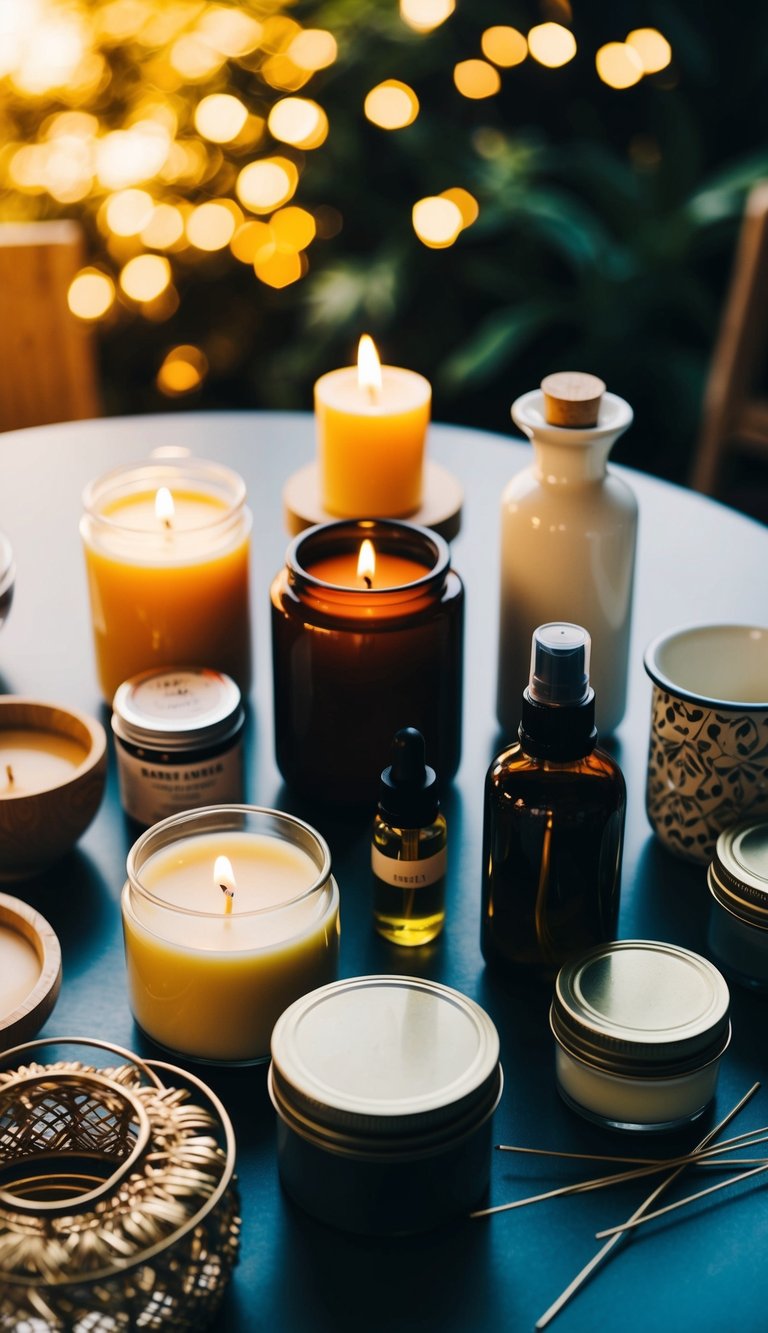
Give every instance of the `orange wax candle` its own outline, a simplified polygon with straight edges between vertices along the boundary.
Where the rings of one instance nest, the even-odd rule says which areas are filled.
[[[142,671],[163,666],[208,666],[231,675],[245,694],[250,686],[251,664],[249,601],[249,543],[251,516],[244,504],[245,486],[236,473],[214,464],[184,458],[151,462],[109,474],[87,488],[81,530],[85,551],[99,679],[105,698],[111,701],[118,684]]]
[[[357,367],[347,367],[324,374],[315,384],[315,401],[322,497],[326,510],[342,517],[397,517],[414,513],[421,505],[425,439],[430,416],[431,388],[429,381],[417,373],[400,367],[381,366],[371,339],[362,338]]]

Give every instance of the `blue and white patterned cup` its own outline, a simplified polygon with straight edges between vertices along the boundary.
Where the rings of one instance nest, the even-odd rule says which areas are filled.
[[[645,653],[644,666],[653,683],[646,800],[647,815],[657,836],[671,852],[702,865],[711,860],[720,831],[751,817],[768,815],[768,627],[725,624],[677,628],[654,639]]]

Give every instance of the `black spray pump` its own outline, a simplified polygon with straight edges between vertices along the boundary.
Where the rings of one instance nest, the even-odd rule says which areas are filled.
[[[507,975],[526,974],[551,981],[563,963],[591,947],[616,937],[625,805],[625,782],[613,758],[598,747],[594,718],[595,694],[589,683],[590,636],[584,628],[564,621],[540,626],[533,634],[530,679],[522,699],[519,739],[496,756],[486,778],[482,874],[483,886],[481,945],[486,962]]]
[[[436,773],[425,761],[425,743],[422,734],[413,727],[398,730],[393,740],[391,764],[381,774],[379,805],[373,828],[371,857],[374,882],[374,923],[378,932],[393,943],[409,946],[423,944],[435,938],[443,927],[447,831],[445,818],[439,808]]]

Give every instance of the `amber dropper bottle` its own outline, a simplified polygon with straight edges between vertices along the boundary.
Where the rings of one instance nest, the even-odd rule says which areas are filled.
[[[577,624],[555,623],[539,627],[533,634],[530,682],[523,694],[519,740],[502,751],[491,764],[485,783],[481,948],[487,964],[513,979],[516,974],[552,979],[563,963],[590,947],[616,937],[626,796],[623,774],[610,755],[596,747],[597,733],[594,724],[594,692],[588,681],[590,635]]]
[[[392,943],[408,946],[422,945],[434,939],[442,929],[445,917],[444,897],[447,847],[447,825],[438,803],[436,772],[425,763],[425,745],[422,733],[408,726],[394,736],[391,765],[382,772],[378,810],[373,827],[371,857],[374,886],[373,914],[376,931]]]

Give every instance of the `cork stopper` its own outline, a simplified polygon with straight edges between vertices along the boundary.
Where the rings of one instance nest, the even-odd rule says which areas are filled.
[[[544,410],[547,423],[552,425],[575,428],[593,427],[597,424],[601,398],[607,387],[602,380],[590,374],[571,371],[553,373],[543,379],[540,386],[544,397]]]

